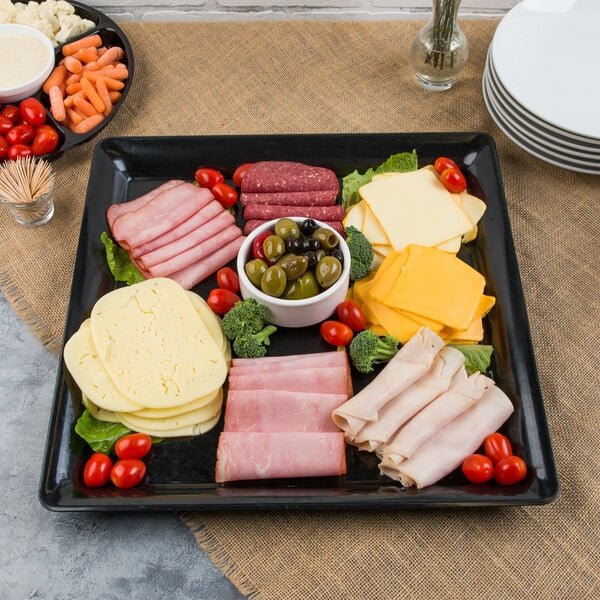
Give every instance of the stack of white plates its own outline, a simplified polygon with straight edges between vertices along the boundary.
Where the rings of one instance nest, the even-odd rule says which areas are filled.
[[[600,0],[524,0],[507,14],[498,26],[488,52],[482,83],[484,100],[491,116],[499,127],[509,138],[528,152],[545,161],[575,171],[600,175],[600,54],[598,50],[600,23]]]

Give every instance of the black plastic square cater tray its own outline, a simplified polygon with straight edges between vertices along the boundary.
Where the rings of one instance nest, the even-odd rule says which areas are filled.
[[[457,133],[428,133],[269,135],[110,138],[98,143],[94,151],[76,261],[64,339],[68,339],[85,319],[98,298],[116,287],[105,263],[100,234],[107,229],[104,212],[110,203],[128,201],[172,177],[192,180],[195,169],[203,165],[220,169],[229,179],[237,165],[260,160],[292,160],[330,167],[341,177],[350,172],[376,166],[396,152],[416,150],[420,166],[433,162],[437,156],[449,156],[459,163],[466,175],[470,191],[488,203],[476,241],[463,246],[460,256],[486,275],[488,293],[497,297],[497,303],[485,322],[485,342],[494,345],[492,376],[513,402],[516,410],[502,430],[511,440],[515,450],[528,464],[527,478],[515,486],[469,484],[458,470],[436,484],[421,490],[403,488],[399,483],[378,474],[376,456],[347,446],[347,473],[344,477],[261,481],[216,484],[214,480],[217,441],[223,422],[203,436],[165,440],[154,447],[147,461],[149,471],[143,484],[130,490],[85,488],[81,470],[91,451],[73,430],[82,409],[79,392],[60,360],[40,486],[40,500],[47,509],[81,511],[148,510],[318,509],[440,507],[496,505],[530,505],[550,502],[558,492],[558,484],[545,413],[494,142],[489,136],[476,132]],[[318,326],[299,329],[278,329],[268,353],[275,355],[331,350],[321,339]],[[216,284],[213,277],[194,289],[205,298]],[[370,380],[370,376],[355,376],[353,381],[356,392]]]

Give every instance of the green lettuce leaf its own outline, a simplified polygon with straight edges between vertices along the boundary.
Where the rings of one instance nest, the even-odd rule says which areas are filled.
[[[343,177],[342,182],[342,206],[346,209],[360,201],[359,188],[372,180],[373,176],[379,174],[393,172],[407,172],[417,170],[418,166],[418,158],[414,149],[412,152],[403,152],[391,156],[383,163],[374,169],[370,168],[361,174],[356,170]]]
[[[78,420],[75,426],[76,433],[86,441],[95,452],[109,454],[115,442],[122,437],[133,432],[129,429],[120,423],[110,423],[98,420],[93,417],[87,408]]]
[[[462,352],[465,357],[465,366],[468,371],[472,373],[478,371],[485,374],[489,371],[493,349],[492,345],[477,344],[450,344],[448,345]]]
[[[144,281],[145,279],[130,259],[128,254],[124,249],[120,247],[110,238],[106,232],[101,233],[101,240],[105,247],[106,257],[109,268],[116,281],[122,281],[130,285]]]

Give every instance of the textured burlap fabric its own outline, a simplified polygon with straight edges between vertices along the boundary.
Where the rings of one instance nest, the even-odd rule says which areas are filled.
[[[547,506],[473,509],[354,512],[187,513],[182,516],[204,550],[241,591],[256,599],[333,598],[473,598],[555,598],[576,599],[600,597],[599,512],[598,374],[600,321],[599,178],[549,166],[519,149],[500,132],[485,110],[481,90],[484,57],[498,22],[483,20],[463,22],[472,49],[468,66],[453,89],[438,95],[418,88],[409,63],[410,43],[421,23],[410,21],[351,23],[332,23],[124,24],[135,53],[136,71],[132,93],[112,122],[95,139],[69,150],[54,164],[57,174],[56,215],[48,225],[30,230],[17,226],[5,210],[1,212],[0,288],[35,333],[52,351],[59,353],[92,150],[98,139],[116,135],[145,135],[336,132],[484,131],[496,140],[561,486],[559,497]]]

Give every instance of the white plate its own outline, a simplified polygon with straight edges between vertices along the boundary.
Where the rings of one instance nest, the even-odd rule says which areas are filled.
[[[519,103],[544,120],[568,131],[600,139],[600,112],[597,107],[600,96],[600,79],[598,75],[598,34],[600,22],[600,2],[596,0],[524,0],[505,15],[494,34],[494,66],[501,83]]]

